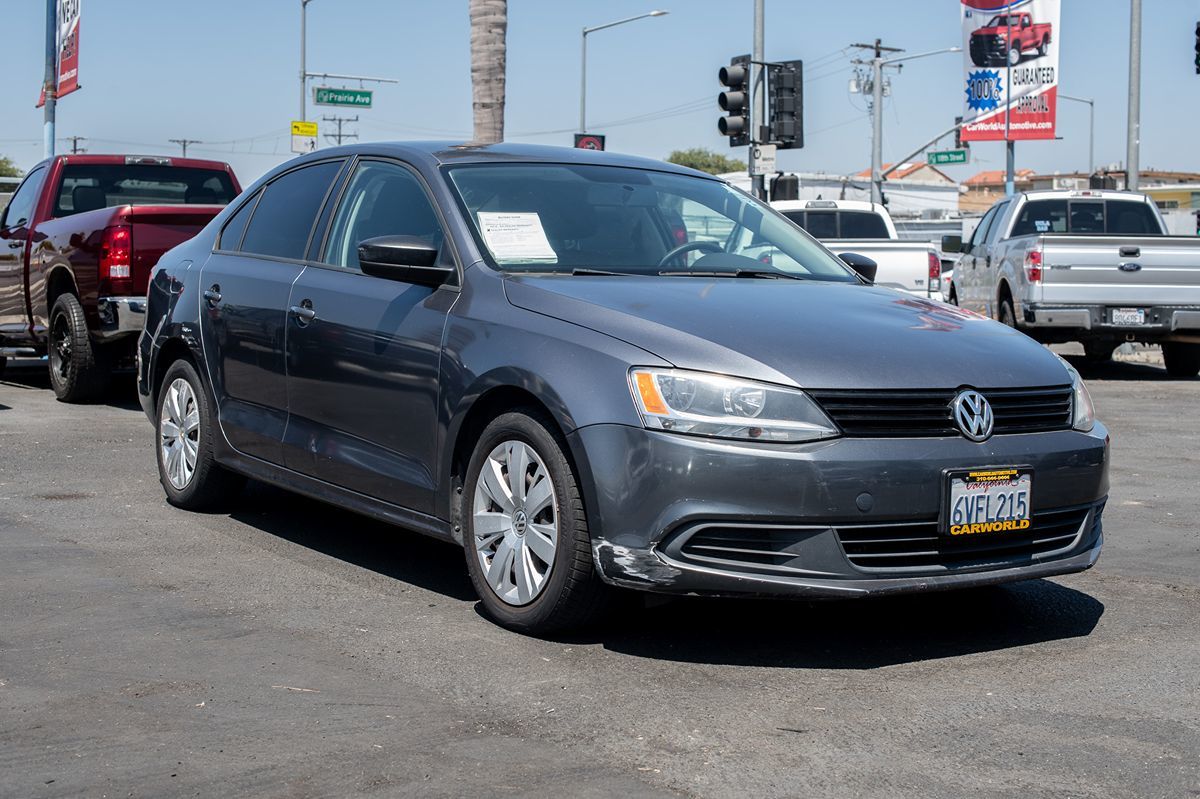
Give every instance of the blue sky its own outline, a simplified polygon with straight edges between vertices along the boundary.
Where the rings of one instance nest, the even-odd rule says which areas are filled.
[[[246,182],[288,157],[288,122],[298,114],[299,0],[207,0],[195,4],[162,0],[87,0],[82,11],[81,89],[59,105],[59,136],[81,135],[92,152],[178,153],[168,138],[201,139],[188,153],[230,161]],[[580,29],[661,7],[672,12],[589,36],[589,128],[607,134],[610,149],[661,158],[673,149],[701,146],[744,157],[716,133],[717,70],[731,56],[751,50],[753,0],[610,0],[601,4],[571,0],[509,0],[507,138],[568,146],[578,119]],[[309,69],[391,77],[402,83],[376,87],[375,108],[358,112],[363,140],[467,137],[471,126],[467,0],[314,0],[309,6]],[[769,59],[806,59],[806,148],[780,154],[780,166],[788,170],[843,172],[865,168],[869,161],[869,123],[862,98],[847,93],[852,43],[877,38],[913,53],[959,44],[957,0],[766,0],[766,54]],[[1200,169],[1196,136],[1200,79],[1192,69],[1194,29],[1200,10],[1196,0],[1146,0],[1144,22],[1142,168]],[[1063,0],[1061,92],[1096,99],[1096,157],[1099,165],[1125,160],[1129,0]],[[1,96],[0,151],[26,168],[41,158],[41,112],[33,107],[41,80],[44,15],[41,0],[25,0],[6,7]],[[905,155],[961,115],[961,55],[943,55],[912,62],[893,81],[885,117],[885,160]],[[1044,171],[1087,168],[1087,106],[1063,102],[1059,115],[1060,141],[1017,144],[1018,166]],[[971,166],[946,170],[960,180],[980,169],[1003,168],[1003,144],[976,143]],[[604,125],[646,115],[652,118],[632,124]]]

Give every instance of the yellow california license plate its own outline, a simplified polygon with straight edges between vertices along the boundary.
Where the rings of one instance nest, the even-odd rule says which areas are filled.
[[[1033,474],[1031,469],[1019,467],[1003,467],[949,472],[943,530],[952,536],[1029,531],[1032,527],[1031,495]]]

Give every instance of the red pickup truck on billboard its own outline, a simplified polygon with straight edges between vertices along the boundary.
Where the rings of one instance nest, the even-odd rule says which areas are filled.
[[[1052,26],[1048,23],[1035,23],[1029,13],[998,14],[991,18],[986,25],[973,31],[970,37],[969,47],[971,60],[977,67],[1016,66],[1020,61],[1023,53],[1036,49],[1038,57],[1045,55],[1052,38]]]
[[[0,216],[0,371],[9,355],[48,355],[51,382],[58,399],[69,402],[91,399],[103,391],[113,370],[132,363],[134,348],[145,318],[147,285],[150,271],[163,253],[197,234],[241,189],[229,165],[207,160],[111,155],[69,155],[45,160],[30,170]]]

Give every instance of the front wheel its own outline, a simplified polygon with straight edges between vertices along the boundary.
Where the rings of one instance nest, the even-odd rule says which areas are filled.
[[[1049,38],[1047,37],[1042,39],[1038,47],[1037,53],[1039,57],[1043,57],[1048,53]]]
[[[192,364],[184,360],[178,360],[169,367],[161,385],[158,398],[156,449],[160,480],[170,504],[189,510],[206,510],[236,494],[244,482],[243,478],[228,471],[215,462],[213,446],[214,422],[207,395]]]
[[[595,573],[587,521],[575,472],[565,454],[565,442],[545,415],[530,408],[502,414],[485,428],[470,460],[461,508],[466,559],[470,578],[488,616],[503,626],[523,633],[544,634],[585,624],[603,608],[608,591]]]
[[[105,352],[92,343],[83,309],[78,298],[71,294],[63,294],[55,301],[50,314],[48,359],[51,384],[58,400],[69,403],[83,402],[99,397],[107,388],[110,375]]]
[[[1008,66],[1016,66],[1020,63],[1021,57],[1021,50],[1019,46],[1012,46],[1008,52]]]
[[[1195,377],[1200,374],[1200,344],[1172,342],[1167,342],[1162,345],[1164,363],[1168,375],[1175,377]]]
[[[1017,323],[1013,303],[1011,298],[1005,297],[1001,300],[999,310],[998,319],[1001,323],[1012,328],[1017,329]]]

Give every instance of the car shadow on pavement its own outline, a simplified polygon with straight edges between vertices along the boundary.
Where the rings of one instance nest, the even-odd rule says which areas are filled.
[[[467,574],[461,548],[416,532],[365,517],[307,497],[252,480],[229,517],[284,540],[381,575],[462,601],[477,599]]]
[[[33,390],[52,391],[46,362],[35,359],[29,359],[9,363],[0,377],[0,385]],[[138,401],[135,376],[130,372],[121,372],[114,376],[111,384],[105,393],[94,402],[83,404],[100,404],[128,410],[137,410],[141,408]]]
[[[1062,356],[1074,366],[1085,380],[1127,381],[1140,382],[1187,382],[1192,379],[1169,376],[1161,365],[1115,360],[1099,363],[1089,362],[1084,356],[1067,354]]]
[[[1090,595],[1052,581],[1036,580],[1013,584],[907,596],[821,602],[686,598],[643,611],[573,638],[576,643],[599,643],[609,650],[639,657],[694,663],[795,668],[864,669],[999,650],[1089,635],[1104,613],[1104,605]]]

